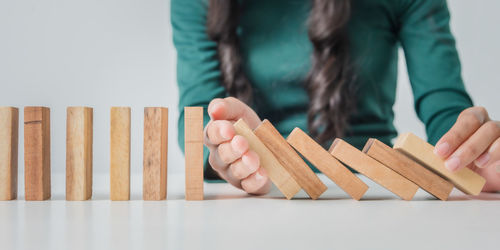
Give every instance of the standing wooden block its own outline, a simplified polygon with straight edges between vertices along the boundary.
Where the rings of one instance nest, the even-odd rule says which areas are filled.
[[[453,185],[439,176],[417,163],[401,153],[388,146],[376,139],[370,138],[366,144],[363,150],[364,153],[385,165],[416,184],[429,193],[442,200],[446,200],[453,189]]]
[[[345,164],[351,167],[389,190],[400,197],[405,200],[411,200],[417,191],[418,190],[418,186],[389,168],[365,154],[346,142],[340,139],[335,139],[330,148],[330,153],[336,158]]]
[[[433,153],[434,147],[430,144],[411,133],[406,133],[399,136],[394,146],[395,149],[403,153],[424,166],[438,174],[442,177],[448,180],[455,185],[458,189],[467,194],[476,195],[480,193],[486,182],[484,178],[468,168],[464,168],[456,172],[452,172],[445,168],[443,159]]]
[[[355,200],[360,200],[362,196],[366,193],[369,187],[348,169],[345,167],[325,150],[322,146],[317,143],[303,131],[299,128],[295,128],[287,138],[287,142],[292,146],[303,156],[334,182]]]
[[[260,162],[261,166],[265,169],[270,179],[276,186],[285,196],[287,199],[291,199],[301,188],[297,182],[287,170],[283,166],[277,159],[273,154],[253,132],[249,126],[241,119],[234,124],[234,127],[237,134],[242,136],[246,138],[249,144],[249,148],[259,155]]]
[[[76,201],[87,200],[92,197],[92,169],[93,125],[93,109],[88,107],[67,107],[67,114],[66,160],[66,200],[72,200]]]
[[[204,180],[203,171],[204,171],[203,166],[203,107],[184,107],[185,131],[185,196],[185,200],[204,200],[203,182]]]
[[[18,162],[18,134],[19,120],[18,122],[19,112],[18,108],[12,107],[0,107],[0,200],[12,200],[17,198]]]
[[[276,129],[268,120],[265,120],[253,131],[262,142],[274,155],[285,169],[290,173],[297,182],[308,194],[313,199],[317,199],[327,188],[312,170],[287,142]]]
[[[114,201],[125,200],[130,200],[130,135],[131,113],[130,107],[111,107],[111,122],[110,155],[110,199]]]
[[[167,163],[168,141],[168,109],[161,107],[148,107],[144,109],[144,135],[143,168],[143,200],[162,200],[166,199],[167,191]]]
[[[50,109],[46,107],[24,107],[24,142],[25,176],[25,200],[43,200],[50,199],[51,195],[50,157]]]

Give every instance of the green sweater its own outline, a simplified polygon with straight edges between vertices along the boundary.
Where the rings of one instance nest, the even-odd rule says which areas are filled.
[[[388,144],[398,134],[393,124],[394,116],[393,107],[396,93],[398,65],[398,48],[403,47],[414,98],[414,105],[417,115],[425,125],[429,143],[434,143],[451,127],[462,110],[473,105],[465,90],[461,75],[461,69],[454,38],[450,32],[449,23],[450,16],[445,0],[353,0],[351,19],[348,25],[350,38],[350,55],[356,71],[358,91],[357,100],[357,112],[352,114],[350,128],[353,135],[343,138],[360,149],[369,137],[375,137]],[[303,82],[311,66],[312,47],[307,34],[307,20],[311,0],[243,0],[244,8],[240,18],[239,33],[245,72],[253,86],[259,105],[254,107],[261,119],[269,119],[285,137],[297,126],[307,132],[307,112],[309,100]],[[184,118],[183,107],[188,106],[207,106],[213,98],[227,97],[227,93],[221,84],[221,76],[216,50],[216,43],[210,40],[205,31],[207,0],[171,0],[171,19],[173,30],[173,39],[178,53],[177,66],[177,75],[179,91],[179,145],[184,149]],[[209,119],[205,109],[205,125]],[[209,153],[205,150],[205,163]]]

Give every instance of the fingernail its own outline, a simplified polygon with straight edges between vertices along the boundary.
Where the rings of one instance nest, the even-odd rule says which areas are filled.
[[[451,171],[455,171],[459,167],[460,163],[460,159],[457,157],[451,157],[453,158],[449,159],[445,162],[445,166],[447,169]]]
[[[487,164],[490,159],[490,154],[488,153],[484,153],[484,154],[479,157],[479,158],[474,161],[475,165],[481,168],[483,168]]]
[[[256,172],[255,176],[257,181],[259,181],[263,179],[264,178],[263,175],[262,176],[260,172]]]
[[[450,147],[448,143],[446,142],[445,142],[437,145],[434,149],[434,153],[442,157],[446,156],[446,155],[449,151]]]

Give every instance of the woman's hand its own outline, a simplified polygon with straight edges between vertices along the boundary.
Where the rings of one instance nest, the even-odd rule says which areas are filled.
[[[482,191],[500,191],[500,121],[492,121],[484,107],[473,107],[465,110],[460,114],[455,124],[437,143],[435,149],[435,154],[445,159],[445,167],[452,171],[456,171],[465,167],[468,167],[478,173],[486,179],[486,184]]]
[[[253,151],[249,149],[249,144],[245,138],[236,134],[232,124],[241,118],[253,129],[257,127],[261,121],[257,114],[248,106],[234,97],[229,97],[224,99],[215,99],[211,101],[208,107],[208,113],[211,118],[210,122],[206,125],[204,132],[204,143],[210,149],[209,162],[213,169],[224,179],[236,187],[240,188],[251,194],[265,194],[269,192],[271,184],[264,169],[260,167],[259,156]]]

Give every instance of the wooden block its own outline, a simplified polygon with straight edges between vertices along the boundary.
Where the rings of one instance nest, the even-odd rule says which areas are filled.
[[[203,183],[204,179],[203,174],[204,169],[203,168],[203,107],[184,107],[185,131],[185,200],[204,200]]]
[[[291,199],[296,193],[300,191],[301,187],[288,171],[283,166],[277,159],[273,154],[264,144],[253,132],[249,126],[241,119],[234,124],[234,127],[237,134],[242,136],[246,138],[249,144],[249,148],[259,155],[260,164],[266,171],[270,179],[280,191],[284,194],[287,199]]]
[[[130,107],[112,107],[111,109],[110,158],[110,197],[111,201],[130,200],[130,135],[131,113]]]
[[[146,107],[144,110],[144,140],[143,163],[143,200],[165,200],[167,193],[167,172],[168,138],[168,109],[161,107]]]
[[[50,199],[51,195],[50,157],[50,109],[46,107],[24,107],[24,149],[25,171],[25,200],[43,200]]]
[[[468,168],[464,168],[456,172],[452,172],[445,168],[443,160],[433,153],[434,147],[430,144],[411,133],[406,133],[399,136],[394,146],[394,149],[398,150],[429,169],[438,174],[452,183],[460,190],[466,194],[477,195],[480,193],[486,182],[485,179]]]
[[[265,120],[253,131],[262,142],[274,155],[281,164],[292,176],[296,181],[306,192],[313,199],[317,199],[327,188],[323,183],[305,162],[287,142],[276,129],[268,120]]]
[[[92,184],[93,130],[93,109],[88,107],[67,107],[67,126],[66,149],[66,200],[80,201],[90,199],[92,196]]]
[[[416,184],[426,191],[433,195],[437,198],[446,201],[453,188],[452,184],[401,153],[388,146],[376,139],[370,138],[366,144],[363,150],[364,153],[385,165]]]
[[[287,142],[299,152],[303,156],[334,182],[355,200],[360,200],[362,196],[366,193],[368,187],[364,182],[327,152],[322,146],[317,143],[303,131],[299,128],[295,128],[287,138]]]
[[[12,107],[0,107],[0,200],[13,200],[17,198],[18,165],[18,142],[19,112],[18,108]]]
[[[332,144],[329,151],[335,158],[366,176],[400,197],[405,200],[411,200],[417,191],[418,190],[418,186],[384,165],[363,153],[343,140],[336,138]]]

